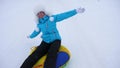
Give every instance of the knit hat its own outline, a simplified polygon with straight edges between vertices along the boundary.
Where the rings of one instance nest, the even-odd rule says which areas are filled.
[[[37,6],[36,8],[35,6],[33,13],[34,11],[35,16],[36,15],[41,11],[43,11],[46,15],[51,16],[51,13],[47,11],[46,12],[46,8],[42,6]]]
[[[36,15],[41,11],[45,12],[46,13],[44,8],[35,8],[34,11],[35,16]]]

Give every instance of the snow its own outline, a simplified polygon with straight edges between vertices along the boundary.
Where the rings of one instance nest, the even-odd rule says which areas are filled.
[[[59,30],[62,37],[62,44],[68,48],[72,54],[71,59],[66,68],[120,68],[120,64],[119,66],[120,60],[120,29],[120,7],[119,9],[120,4],[120,0],[70,0],[19,0],[21,1],[13,0],[0,0],[0,39],[1,37],[0,44],[0,68],[20,68],[20,66],[27,57],[29,55],[30,49],[31,47],[35,45],[39,45],[41,41],[40,35],[33,39],[27,39],[27,36],[34,30],[36,19],[34,14],[34,10],[38,8],[43,8],[50,14],[55,14],[60,13],[74,9],[81,7],[83,7],[87,10],[82,14],[78,14],[75,16],[66,20],[60,22],[57,26]]]

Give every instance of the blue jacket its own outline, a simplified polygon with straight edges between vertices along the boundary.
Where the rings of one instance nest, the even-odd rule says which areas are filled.
[[[60,36],[58,31],[56,27],[56,22],[58,22],[68,18],[78,13],[76,11],[75,9],[73,10],[59,14],[50,16],[45,15],[43,18],[38,19],[39,23],[37,25],[37,29],[33,31],[33,32],[30,36],[30,38],[34,38],[35,37],[41,32],[42,32],[42,36],[41,37],[43,40],[44,41],[47,43],[50,43],[57,39],[61,40],[61,36]]]

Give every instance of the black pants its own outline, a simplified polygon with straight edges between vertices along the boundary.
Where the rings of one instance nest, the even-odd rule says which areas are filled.
[[[57,53],[59,49],[61,44],[61,40],[56,40],[51,43],[47,43],[43,41],[41,43],[33,53],[29,56],[28,57],[24,62],[20,68],[32,68],[37,61],[43,56],[47,53],[48,53],[47,56],[45,63],[44,67],[45,66],[44,68],[56,68],[56,65]]]

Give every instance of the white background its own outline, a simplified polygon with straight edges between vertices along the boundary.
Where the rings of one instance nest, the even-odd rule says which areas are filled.
[[[77,14],[77,15],[66,20],[60,22],[57,26],[62,38],[62,44],[68,48],[72,54],[71,59],[69,63],[66,68],[120,68],[120,0],[18,0],[20,1],[14,0],[0,0],[0,51],[0,68],[19,68],[22,63],[27,57],[29,55],[30,49],[31,47],[35,45],[39,45],[41,41],[40,35],[33,39],[27,39],[26,36],[30,34],[34,29],[35,25],[36,27],[35,20],[35,16],[33,12],[34,12],[37,6],[38,10],[40,8],[45,8],[48,13],[52,14],[56,14],[60,13],[74,9],[81,7],[83,7],[86,9],[85,13],[81,14]]]

